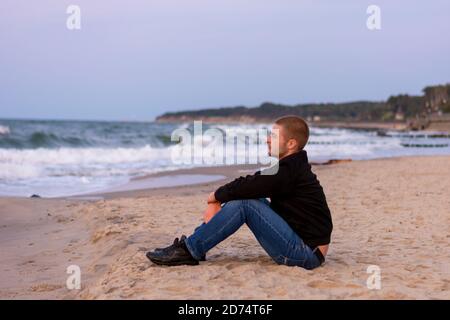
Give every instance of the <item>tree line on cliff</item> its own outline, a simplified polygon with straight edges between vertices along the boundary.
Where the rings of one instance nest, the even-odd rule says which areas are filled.
[[[424,88],[422,96],[413,96],[405,94],[397,95],[389,97],[386,101],[359,101],[344,103],[330,103],[289,105],[266,102],[257,107],[250,107],[242,106],[174,112],[170,112],[157,117],[156,121],[168,121],[200,119],[210,118],[227,119],[238,119],[243,117],[255,120],[267,120],[288,114],[301,116],[310,120],[323,121],[402,121],[406,119],[421,116],[428,114],[435,114],[450,113],[450,84],[445,85],[431,86]]]

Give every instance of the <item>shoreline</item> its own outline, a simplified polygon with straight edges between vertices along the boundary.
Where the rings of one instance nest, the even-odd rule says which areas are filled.
[[[175,191],[187,189],[196,189],[206,186],[217,185],[228,179],[232,179],[237,173],[251,174],[261,166],[255,165],[232,165],[230,166],[215,166],[188,168],[184,168],[159,172],[131,179],[130,182],[117,188],[118,190],[114,188],[66,197],[56,197],[51,199],[75,199],[89,197],[100,197],[103,199],[112,199],[126,196],[130,197],[137,196],[142,196],[146,194],[163,194],[169,191]],[[174,177],[183,177],[188,178],[202,176],[204,179],[182,183],[179,178],[178,183],[173,185],[162,185],[149,187],[145,187],[161,178],[169,180]],[[142,185],[142,188],[132,189],[127,189],[127,187],[136,183]]]
[[[188,189],[192,188],[196,190],[203,187],[217,185],[236,178],[240,175],[252,174],[263,166],[256,164],[241,164],[239,165],[232,165],[208,166],[176,169],[165,171],[161,171],[136,177],[132,177],[127,183],[108,187],[104,189],[67,196],[46,197],[40,196],[35,199],[60,200],[94,201],[126,197],[140,197],[149,194],[163,194],[168,191],[174,191]],[[397,156],[358,160],[348,159],[331,159],[327,161],[319,162],[309,162],[314,170],[321,167],[333,165],[339,165],[349,162],[368,162],[380,160],[418,158],[422,158],[445,157],[447,155],[413,155],[411,156]],[[28,196],[6,196],[0,195],[0,199],[31,199],[34,197]],[[183,178],[195,180],[193,181],[181,180]]]

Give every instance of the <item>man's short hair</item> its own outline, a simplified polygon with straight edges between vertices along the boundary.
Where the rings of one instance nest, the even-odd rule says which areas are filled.
[[[297,149],[302,150],[308,142],[309,136],[309,126],[303,118],[297,116],[291,115],[287,115],[289,116],[284,116],[279,118],[275,120],[275,124],[282,126],[285,130],[288,139],[294,139],[297,141],[299,148]]]

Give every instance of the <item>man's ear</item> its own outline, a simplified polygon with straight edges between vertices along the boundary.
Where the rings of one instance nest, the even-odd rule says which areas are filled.
[[[289,139],[288,144],[287,142],[288,149],[292,149],[291,150],[299,148],[298,147],[298,142],[294,139]]]

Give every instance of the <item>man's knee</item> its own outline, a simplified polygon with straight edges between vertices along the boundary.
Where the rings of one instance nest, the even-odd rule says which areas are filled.
[[[248,207],[248,205],[254,201],[258,201],[259,200],[249,199],[241,199],[237,200],[233,200],[226,203],[225,206],[233,211],[238,211],[245,213],[246,210],[240,210],[247,207]]]
[[[232,208],[233,210],[237,210],[244,209],[240,212],[246,213],[256,211],[254,210],[244,210],[248,208],[253,209],[259,209],[263,207],[263,206],[267,206],[269,205],[264,202],[260,200],[262,199],[243,199],[239,200],[234,200],[230,201],[225,204],[228,208]]]
[[[232,200],[225,203],[225,205],[229,207],[237,207],[242,206],[245,202],[247,200]]]
[[[264,198],[259,198],[257,199],[248,199],[248,204],[253,205],[251,206],[257,207],[263,205],[265,206],[270,204],[268,200]]]

